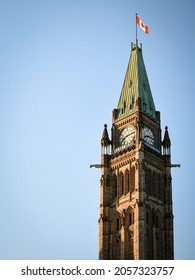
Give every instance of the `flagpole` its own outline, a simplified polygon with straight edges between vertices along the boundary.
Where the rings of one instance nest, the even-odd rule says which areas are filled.
[[[136,46],[138,46],[137,31],[137,13],[135,14],[136,16]]]

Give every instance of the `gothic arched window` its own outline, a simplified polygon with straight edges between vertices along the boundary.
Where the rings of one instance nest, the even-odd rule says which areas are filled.
[[[119,196],[123,195],[124,193],[124,175],[122,171],[119,173]]]
[[[112,190],[112,199],[115,199],[117,196],[117,177],[115,173],[112,177],[112,187],[113,185]]]

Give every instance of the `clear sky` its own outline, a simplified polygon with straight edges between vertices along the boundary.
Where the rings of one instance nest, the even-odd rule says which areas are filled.
[[[89,168],[90,163],[100,163],[100,143],[104,122],[111,126],[111,111],[117,106],[130,54],[130,43],[135,41],[135,12],[149,27],[149,36],[138,28],[138,40],[143,43],[143,55],[156,108],[161,112],[162,128],[168,124],[172,145],[172,162],[181,164],[181,169],[172,169],[173,186],[175,240],[175,259],[195,259],[195,170],[194,166],[195,150],[194,142],[195,136],[194,122],[195,110],[194,68],[195,64],[195,26],[194,15],[195,5],[193,0],[178,1],[172,0],[157,1],[153,0],[81,0],[0,0],[0,194],[0,259],[98,259],[99,178],[101,170]]]

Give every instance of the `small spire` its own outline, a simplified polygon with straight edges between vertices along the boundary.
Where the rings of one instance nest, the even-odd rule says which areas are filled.
[[[102,136],[101,143],[102,145],[106,146],[110,145],[110,141],[111,142],[109,138],[107,127],[107,124],[104,124],[104,128]]]
[[[163,142],[162,141],[163,149],[163,154],[166,155],[170,155],[170,151],[171,143],[168,131],[168,127],[166,125],[165,130],[165,132]]]
[[[165,146],[170,147],[171,145],[171,143],[168,131],[168,127],[166,125],[165,130],[164,138],[163,142]]]
[[[111,141],[110,141],[107,129],[107,123],[106,125],[105,123],[104,128],[101,141],[101,151],[102,155],[110,155]]]

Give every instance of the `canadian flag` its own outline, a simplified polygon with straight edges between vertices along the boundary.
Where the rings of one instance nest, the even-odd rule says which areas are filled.
[[[136,16],[136,22],[142,29],[147,35],[148,33],[148,26],[145,25],[137,15]]]

